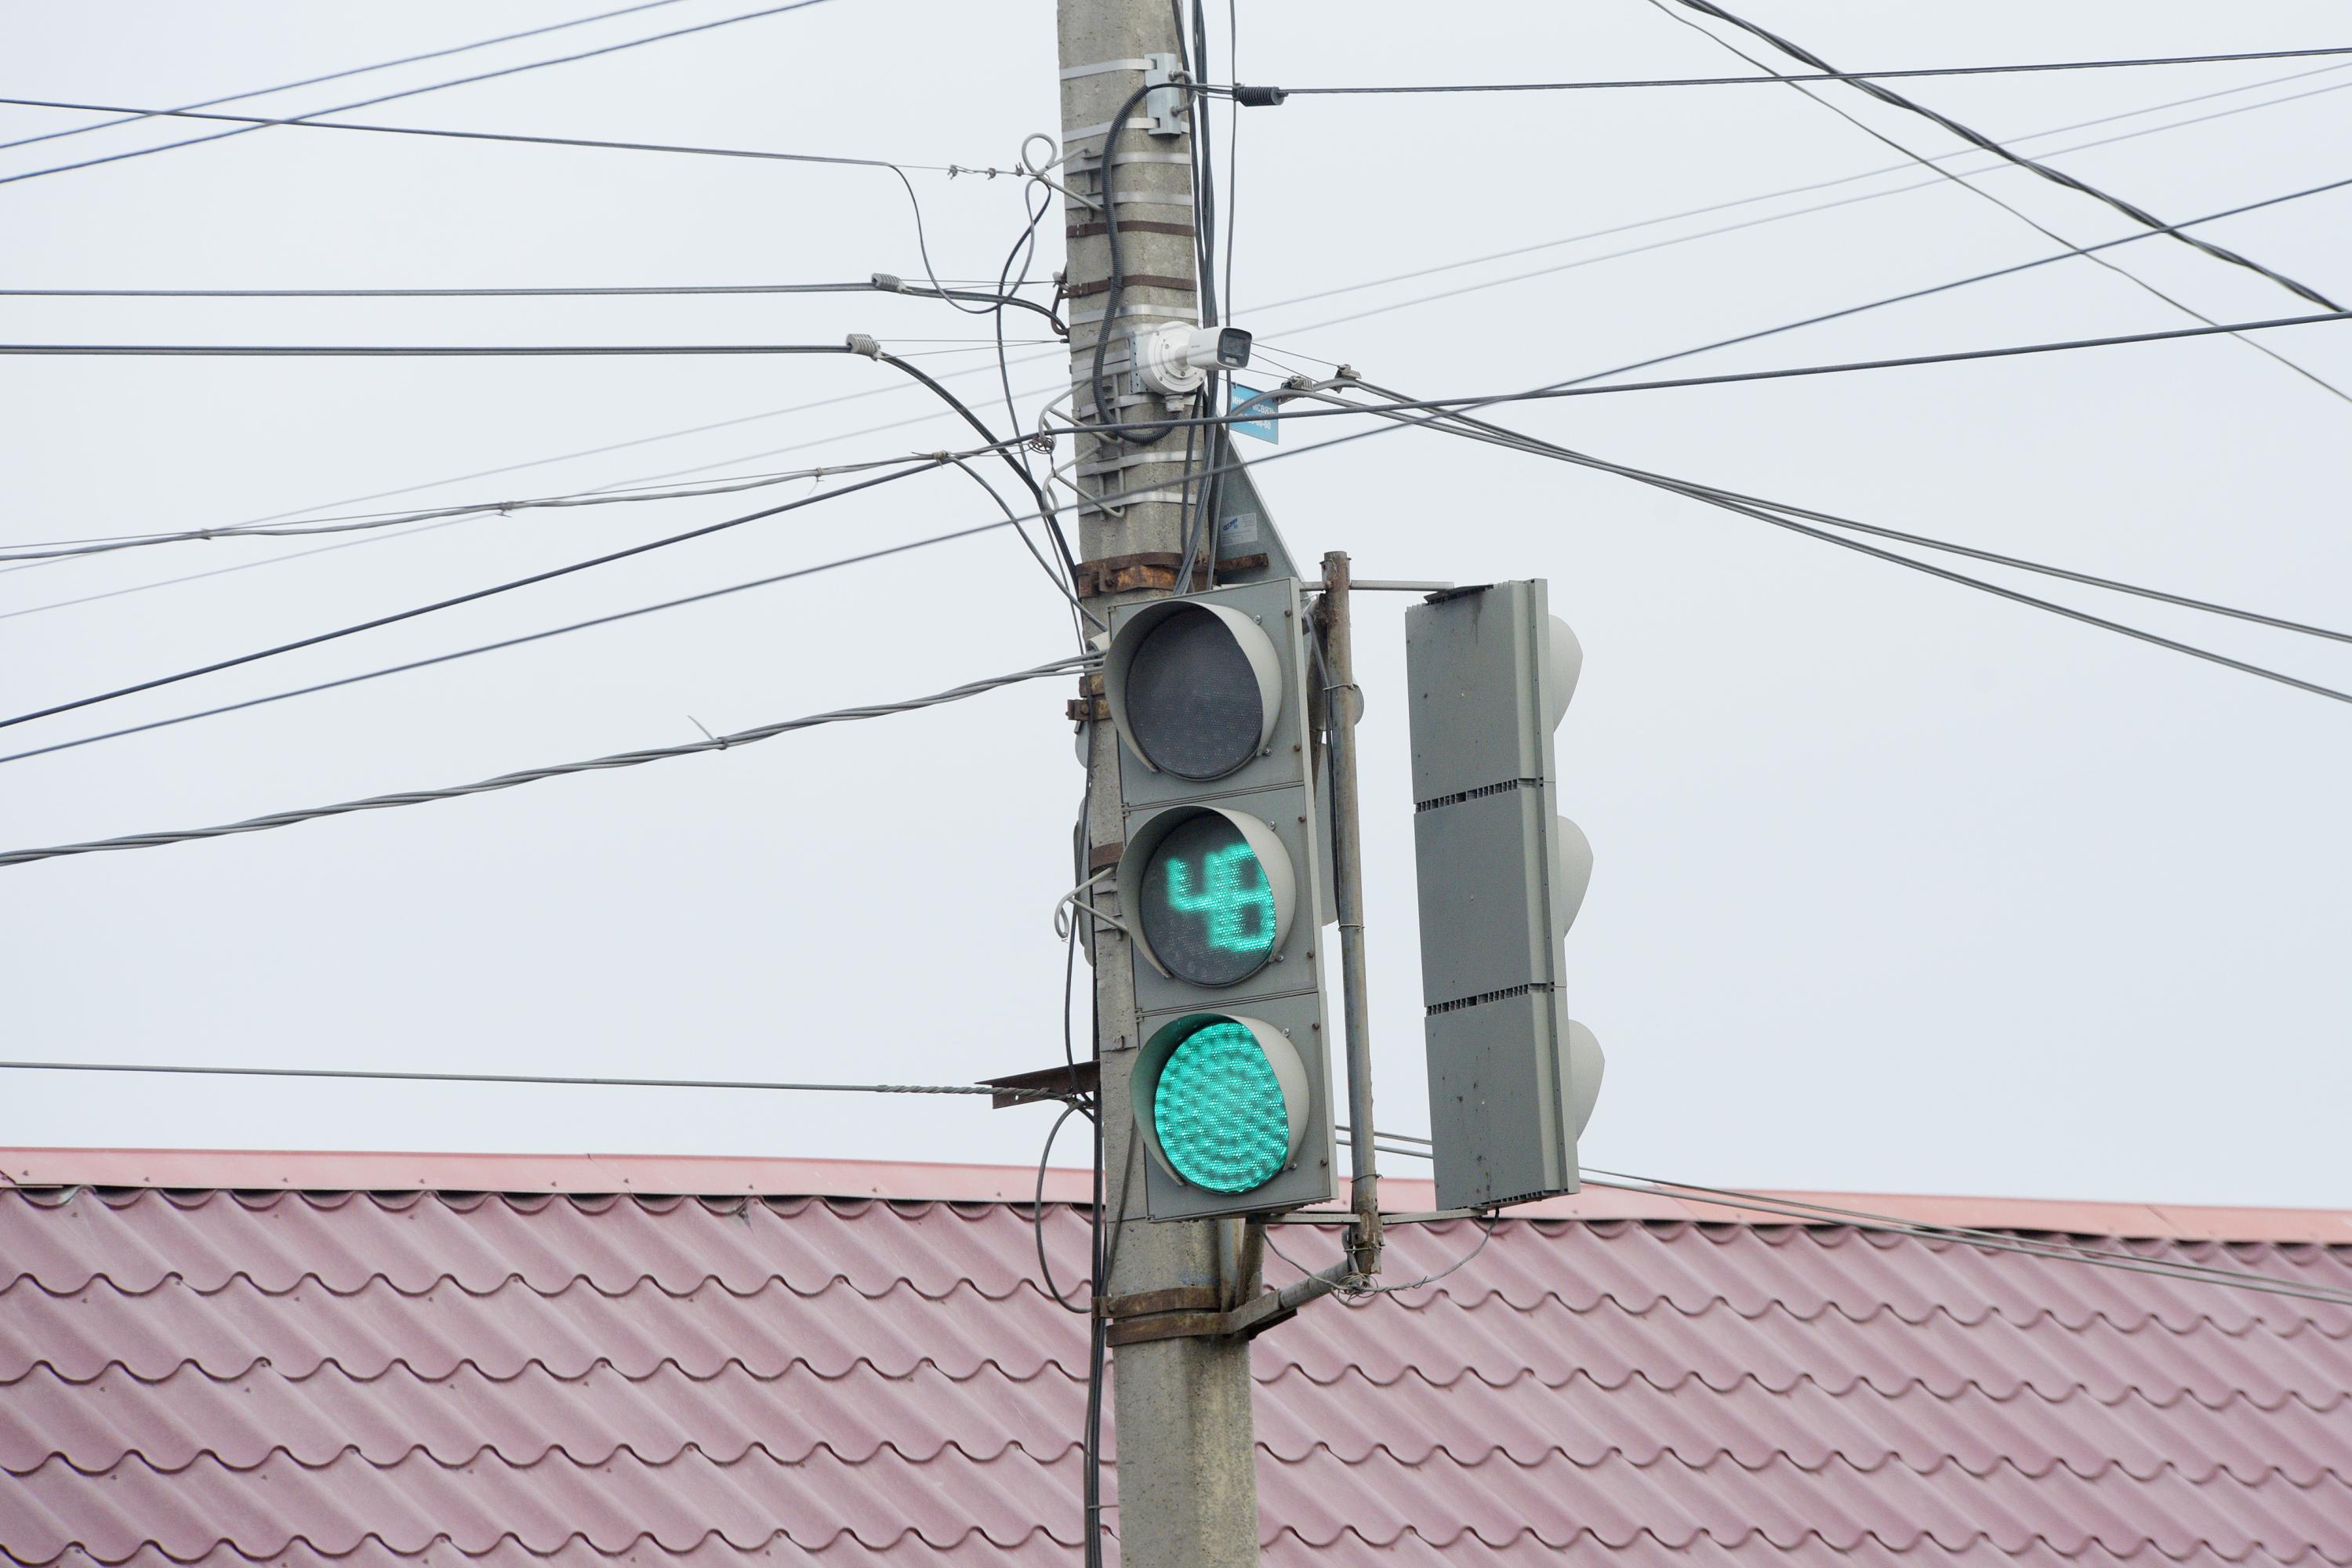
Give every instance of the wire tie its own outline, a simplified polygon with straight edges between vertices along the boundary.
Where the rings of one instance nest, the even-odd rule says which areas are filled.
[[[722,752],[729,747],[730,742],[726,739],[715,735],[697,718],[689,713],[688,717],[706,736],[719,751]]]

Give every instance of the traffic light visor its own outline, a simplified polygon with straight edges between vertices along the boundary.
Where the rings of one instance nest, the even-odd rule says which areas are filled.
[[[1280,710],[1280,663],[1269,637],[1253,618],[1225,606],[1177,600],[1163,601],[1125,622],[1115,637],[1107,661],[1106,688],[1113,721],[1129,746],[1149,767],[1192,781],[1219,779],[1243,767],[1268,743]]]

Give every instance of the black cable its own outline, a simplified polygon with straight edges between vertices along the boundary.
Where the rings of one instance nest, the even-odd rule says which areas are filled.
[[[1276,409],[1250,414],[1250,418],[1294,419],[1340,416],[1353,413],[1382,415],[1419,412],[1427,415],[1427,419],[1404,423],[1428,423],[1447,415],[1508,403],[1750,382],[1870,370],[1913,367],[2089,348],[2132,344],[2352,319],[2352,312],[2340,311],[2319,315],[2226,324],[2217,327],[2184,328],[2095,339],[2074,340],[1873,361],[1853,362],[1642,383],[1624,383],[1603,385],[1561,384],[1518,392],[1441,399],[1399,400],[1385,404],[1309,410]],[[2046,607],[2077,620],[2107,627],[2146,640],[2153,640],[2200,658],[2211,658],[2251,673],[2300,686],[2309,685],[2256,666],[2243,665],[2130,628],[2113,625],[2079,613],[1987,585],[1992,591],[2019,601]],[[271,649],[234,660],[31,713],[0,722],[0,728],[190,677],[286,649]],[[1273,454],[1259,461],[1271,461],[1344,445],[1381,434],[1397,426],[1382,426],[1307,447]],[[1231,424],[1235,416],[1231,414],[1173,421],[1171,425],[1222,426]],[[1853,547],[1873,553],[1886,553],[1889,558],[1934,574],[1958,578],[1958,574],[1857,544]],[[309,641],[319,641],[369,628],[379,621],[327,634]],[[704,532],[772,513],[761,512],[709,526]],[[466,597],[475,597],[539,580],[529,577],[517,583],[500,585]],[[557,569],[555,574],[598,563],[612,557],[600,557],[593,561]],[[436,604],[391,618],[398,619],[445,606]],[[867,481],[855,488],[862,489],[915,470],[901,470],[901,474]],[[1238,465],[1229,461],[1211,470],[1215,474],[1229,472]],[[2327,688],[2308,687],[2319,695],[2342,696]],[[674,540],[663,540],[635,548],[638,550],[656,548]],[[1000,521],[969,531],[977,531],[1007,525]],[[1121,498],[1115,494],[1098,499],[1115,501]],[[309,645],[305,643],[288,645],[289,648]],[[1767,519],[1792,527],[1782,520]],[[1958,579],[1973,584],[1975,579]],[[460,598],[448,604],[466,602]]]
[[[203,1065],[107,1063],[80,1061],[0,1060],[0,1070],[14,1070],[310,1079],[379,1081],[473,1083],[544,1087],[604,1087],[722,1090],[759,1090],[965,1096],[1013,1094],[1050,1101],[1063,1097],[1044,1091],[1005,1090],[984,1085],[903,1085],[719,1079],[648,1079],[335,1068],[278,1068]]]
[[[1780,81],[1848,81],[1864,85],[1875,79],[1978,76],[2188,65],[2352,55],[2352,46],[2306,48],[2176,56],[1844,72],[1791,48],[1790,52],[1817,67],[1819,75],[1780,77],[1726,77],[1493,83],[1244,88],[1238,84],[1221,84],[1206,89],[1231,94],[1248,107],[1272,106],[1292,96],[1355,96],[1600,90],[1628,89],[1771,84]]]
[[[2163,231],[2213,258],[2254,271],[2304,299],[2330,310],[2341,308],[2327,296],[2244,256],[2179,231],[2141,208],[2062,170],[2014,152],[1980,132],[1895,91],[1858,78],[1843,77],[1878,100],[1923,117],[1965,142],[2059,185],[2090,196],[2150,229]],[[1732,13],[1712,0],[1679,0],[1687,8],[1727,22],[1832,77],[1841,77],[1825,60],[1792,42]],[[2339,48],[2315,53],[2345,53]],[[1774,79],[1797,80],[1793,76]]]
[[[1104,312],[1097,326],[1087,391],[1095,405],[1094,433],[1138,445],[1151,445],[1179,427],[1171,420],[1147,426],[1131,426],[1120,421],[1116,394],[1106,403],[1104,395],[1107,350],[1117,323],[1126,285],[1118,224],[1115,153],[1119,134],[1135,108],[1154,88],[1140,85],[1123,101],[1102,137],[1099,184],[1108,262]]]
[[[1048,1161],[1059,1131],[1071,1115],[1078,1113],[1084,1107],[1074,1100],[1066,1106],[1050,1129],[1039,1161],[1032,1215],[1036,1255],[1045,1290],[1056,1304],[1075,1314],[1092,1314],[1092,1304],[1075,1304],[1065,1298],[1054,1280],[1046,1256],[1044,1236],[1044,1187]]]
[[[851,495],[922,472],[935,464],[929,462],[757,510],[439,600],[280,644],[1,720],[2,729],[224,670],[494,596],[793,510]]]
[[[152,109],[79,101],[0,97],[0,106],[28,107],[233,122],[248,129],[279,126],[506,143],[666,153],[898,170],[908,168],[945,173],[952,166],[857,157],[799,153],[699,145],[481,132],[333,121],[310,117],[276,118]],[[0,176],[1,184],[32,175]]]
[[[1061,574],[1031,539],[1021,521],[1001,494],[965,458],[957,457],[950,459],[985,490],[1003,513],[1006,524],[1013,529],[1019,541],[1045,574],[1048,580],[1070,608],[1074,634],[1082,651],[1089,645],[1080,617],[1099,620],[1062,579]]]
[[[2044,599],[1817,528],[1780,514],[1781,509],[1802,516],[1820,515],[1767,501],[1752,503],[1729,492],[1608,462],[1490,425],[1486,429],[1510,437],[1518,449],[1634,479],[1812,538],[2084,624],[2316,695],[2352,704],[2352,694]],[[1973,554],[2170,602],[2352,642],[2351,637],[2150,591],[1951,546],[1956,552]],[[1857,524],[1858,531],[1910,539],[1932,548],[1948,548],[1943,543]],[[1441,415],[1430,426],[1443,433],[1468,434],[1444,422],[1453,416]]]
[[[464,85],[500,79],[556,65],[566,64],[812,6],[825,0],[790,0],[783,4],[555,58],[518,64],[457,79],[398,90],[318,110],[317,115],[336,114]],[[0,177],[2,184],[104,164],[247,133],[264,124],[312,123],[313,115],[268,120],[184,110],[161,110],[110,106],[50,103],[31,106],[90,110],[131,115],[249,121],[239,128],[174,142],[121,152]],[[0,100],[21,104],[28,100]]]
[[[520,588],[887,483],[950,459],[943,455],[922,464],[822,493],[522,577],[427,605],[24,714],[0,721],[3,728],[188,679]],[[1005,445],[968,406],[927,373],[898,357],[877,350],[871,357],[910,376],[938,395],[980,433],[1031,489],[1050,529],[1054,525],[1052,505],[1028,471],[1004,449]],[[862,352],[846,345],[789,345],[789,353],[855,353]]]
[[[466,288],[233,289],[93,289],[0,288],[0,298],[261,299],[434,299],[773,295],[881,292],[929,299],[940,297],[938,291],[901,282],[865,281],[764,284]],[[959,299],[998,303],[1035,311],[1060,327],[1056,313],[1035,301],[974,289],[950,289],[944,291]]]
[[[676,4],[678,0],[642,0],[637,4],[605,12],[468,43],[308,78],[179,106],[180,110],[202,110],[245,99],[264,96],[476,50]],[[142,121],[152,115],[131,112],[118,119],[0,142],[0,151]]]
[[[947,404],[992,448],[1024,485],[1037,503],[1040,516],[1062,552],[1074,592],[1077,578],[1076,565],[1059,527],[1057,514],[1049,496],[1010,448],[1019,444],[1021,437],[999,437],[971,408],[928,373],[887,352],[877,352],[874,356],[880,363],[889,363],[923,384]]]
[[[852,353],[842,344],[402,345],[274,345],[40,344],[0,343],[0,353],[23,355],[310,358],[341,357],[609,357],[729,355],[797,355]],[[913,368],[886,353],[877,356],[895,363],[912,373]]]
[[[2049,239],[2066,247],[2071,254],[2083,256],[2163,302],[2200,321],[2213,325],[2213,318],[2107,258],[2076,245],[2016,205],[1892,137],[1810,87],[1792,84],[1801,95],[1948,183],[1997,207]],[[1711,31],[1664,0],[1649,0],[1653,6],[1669,18],[1761,69],[1773,70],[1771,65]],[[2247,346],[2290,369],[2339,399],[2352,404],[2352,395],[2254,338],[2241,338]],[[2178,235],[2176,226],[2161,226],[2156,232]]]
[[[2136,597],[2324,639],[2352,644],[2352,632],[2304,623],[1924,535],[1908,532],[1706,484],[1607,461],[1552,442],[1468,416],[1448,416],[1447,424],[1492,436],[1495,444],[1557,458],[1712,502],[1720,500],[1769,510],[1838,528]],[[1386,394],[1383,388],[1361,382],[1368,390]]]
[[[1010,520],[983,523],[625,610],[349,676],[0,756],[0,764],[288,700],[520,646],[774,584],[974,536],[1014,525]]]

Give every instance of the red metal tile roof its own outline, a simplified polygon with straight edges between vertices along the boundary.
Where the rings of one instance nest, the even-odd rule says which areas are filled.
[[[1038,1289],[1026,1200],[1034,1172],[829,1163],[0,1150],[16,1192],[0,1194],[0,1555],[20,1563],[385,1564],[824,1564],[1075,1561],[1086,1331]],[[1539,1219],[1506,1220],[1475,1262],[1435,1288],[1357,1305],[1324,1301],[1255,1342],[1262,1530],[1268,1561],[1496,1565],[1570,1552],[1720,1566],[1814,1563],[2352,1564],[2352,1309],[1824,1225],[1693,1222],[1688,1207],[1593,1191]],[[1871,1198],[1853,1206],[1998,1227],[2132,1237],[2131,1249],[2352,1289],[2346,1215]],[[1394,1277],[1414,1279],[1457,1258],[1475,1232],[1458,1223],[1396,1232]],[[1083,1276],[1087,1224],[1064,1190],[1044,1216],[1056,1275]],[[1331,1231],[1292,1226],[1279,1239],[1308,1268],[1334,1255]]]

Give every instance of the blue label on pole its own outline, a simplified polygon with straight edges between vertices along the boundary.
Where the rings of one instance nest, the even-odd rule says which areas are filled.
[[[1237,383],[1229,383],[1229,412],[1237,416],[1249,412],[1272,416],[1276,405],[1274,393],[1247,387]],[[1234,432],[1254,437],[1270,443],[1278,443],[1278,422],[1273,417],[1255,418],[1235,418],[1229,427]]]

